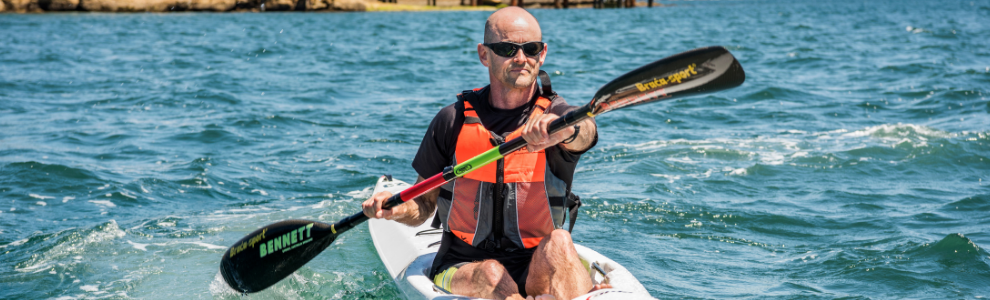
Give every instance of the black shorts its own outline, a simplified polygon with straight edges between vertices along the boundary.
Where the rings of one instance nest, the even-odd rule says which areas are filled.
[[[536,248],[495,251],[491,252],[474,247],[462,241],[451,233],[445,231],[441,243],[449,243],[446,248],[442,246],[435,259],[434,268],[430,277],[439,287],[449,289],[449,277],[454,272],[445,272],[452,267],[456,268],[468,263],[479,262],[489,259],[494,259],[504,266],[510,276],[516,283],[520,294],[526,298],[525,284],[528,274],[530,263]],[[440,284],[444,282],[443,275],[448,275],[446,288]]]

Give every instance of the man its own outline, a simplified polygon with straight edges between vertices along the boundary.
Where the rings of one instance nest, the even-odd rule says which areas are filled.
[[[444,228],[440,249],[435,259],[431,276],[437,285],[455,294],[491,299],[519,299],[527,295],[543,295],[547,298],[570,299],[604,286],[593,286],[586,270],[581,264],[568,231],[562,230],[565,199],[569,193],[575,167],[580,156],[597,142],[596,124],[590,119],[553,134],[548,134],[548,125],[573,107],[555,95],[537,88],[536,80],[547,53],[538,22],[531,14],[518,7],[509,7],[494,12],[486,21],[484,43],[477,46],[480,62],[489,69],[490,86],[458,94],[458,101],[442,109],[432,121],[412,165],[419,175],[418,181],[441,172],[444,167],[459,163],[514,137],[521,136],[528,142],[527,147],[507,156],[498,162],[480,168],[440,188],[389,210],[382,210],[381,205],[392,194],[384,191],[363,202],[364,213],[371,218],[385,218],[416,227],[426,221],[439,206],[436,216]]]

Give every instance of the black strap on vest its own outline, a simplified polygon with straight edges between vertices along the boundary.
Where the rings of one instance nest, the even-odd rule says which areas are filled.
[[[481,123],[480,118],[476,117],[473,117],[465,116],[465,119],[464,124],[479,124]],[[465,106],[465,111],[472,111],[476,110],[473,107],[469,108]],[[462,102],[463,102],[459,94],[458,100]]]
[[[541,83],[541,94],[548,99],[553,99],[549,97],[554,93],[551,87],[551,82],[547,72],[541,70],[537,73]]]
[[[574,226],[578,215],[578,210],[582,205],[580,198],[575,194],[568,192],[565,202],[565,207],[567,207],[569,214],[569,223],[568,232],[572,232]]]

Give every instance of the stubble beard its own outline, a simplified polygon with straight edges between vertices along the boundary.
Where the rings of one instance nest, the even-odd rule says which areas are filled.
[[[514,68],[519,66],[517,65],[510,65],[503,70],[502,79],[503,83],[512,88],[528,88],[534,83],[536,78],[535,73],[529,65],[523,66],[528,71],[527,74],[518,74],[520,73],[513,74],[510,70]]]

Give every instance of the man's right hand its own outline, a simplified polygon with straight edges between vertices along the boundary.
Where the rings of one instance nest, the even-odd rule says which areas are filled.
[[[382,204],[390,198],[393,194],[388,191],[381,191],[362,203],[362,208],[365,215],[370,218],[375,219],[387,219],[391,220],[395,216],[401,215],[401,212],[393,211],[393,209],[401,209],[402,205],[397,206],[390,209],[382,209]]]
[[[425,222],[433,213],[436,208],[436,200],[439,194],[439,189],[435,189],[412,200],[406,201],[388,209],[382,209],[382,205],[394,194],[390,192],[384,191],[376,194],[362,203],[362,211],[368,218],[393,220],[406,225],[415,227]],[[424,181],[423,177],[418,177],[417,183]]]

